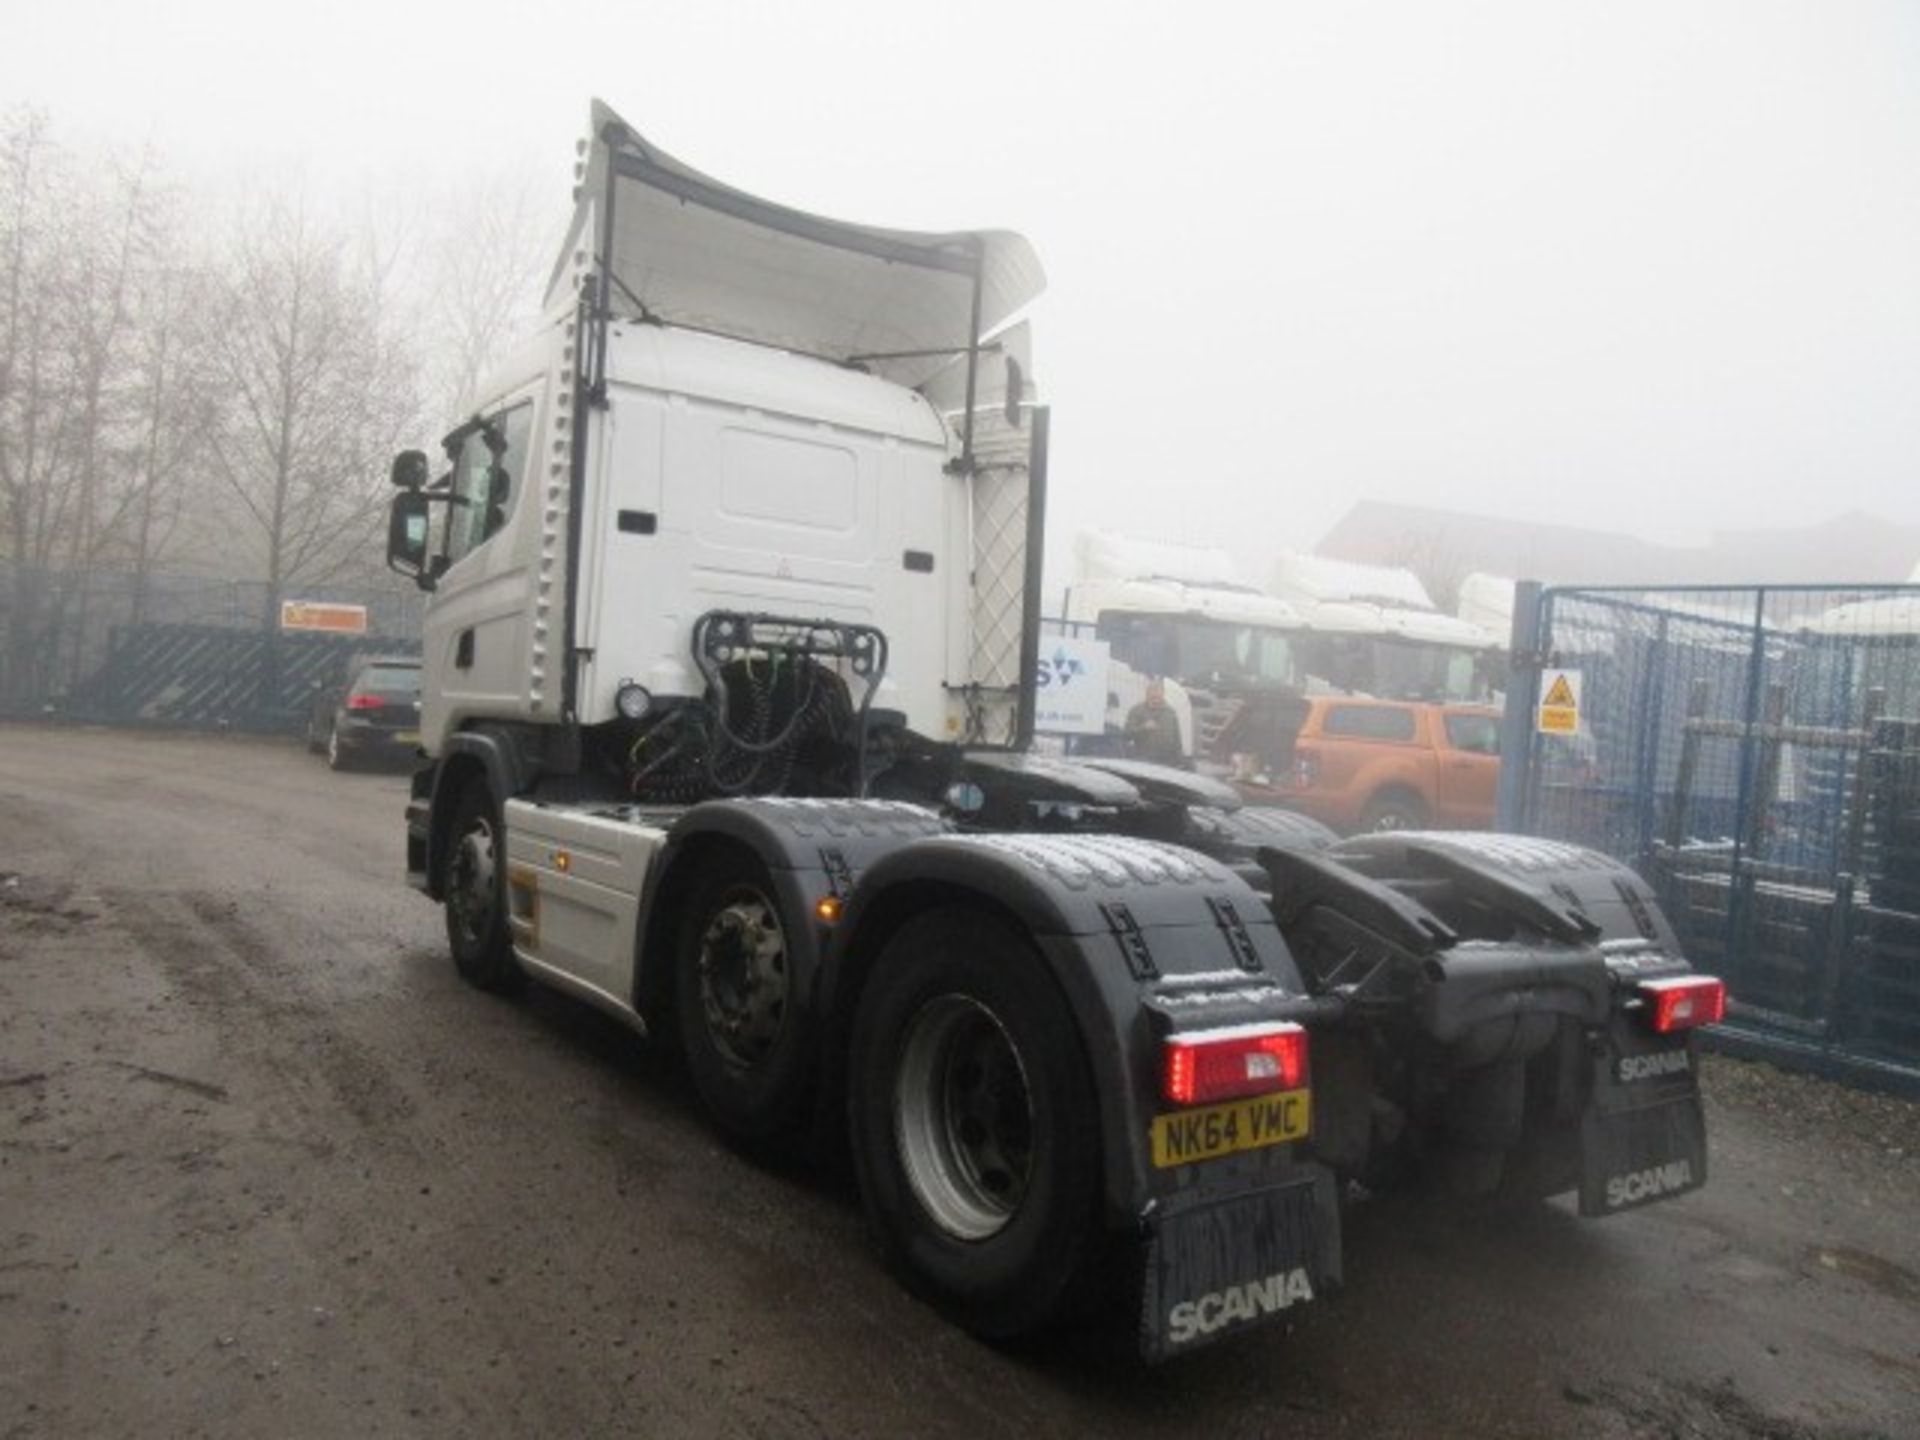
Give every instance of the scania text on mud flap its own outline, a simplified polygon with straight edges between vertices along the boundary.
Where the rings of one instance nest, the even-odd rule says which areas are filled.
[[[1298,1312],[1340,1283],[1339,1181],[1435,1170],[1546,1194],[1705,1159],[1690,1069],[1615,1081],[1620,1060],[1688,1049],[1688,1033],[1648,1028],[1642,986],[1686,973],[1651,899],[1620,900],[1628,873],[1565,847],[1415,835],[1343,845],[1302,817],[1248,809],[1219,781],[1135,760],[1063,761],[1031,753],[1049,415],[1035,401],[1025,307],[1044,283],[1031,247],[1010,232],[916,233],[827,221],[731,189],[662,153],[596,104],[570,229],[537,334],[461,411],[440,476],[421,451],[396,458],[387,558],[425,588],[420,769],[406,815],[409,878],[442,905],[455,966],[474,985],[504,992],[536,979],[677,1043],[706,1110],[743,1145],[788,1146],[843,1135],[879,1249],[908,1287],[978,1334],[1015,1337],[1074,1316],[1117,1287],[1130,1295],[1142,1354],[1157,1360]]]
[[[1168,1338],[1172,1344],[1185,1344],[1239,1320],[1248,1320],[1285,1310],[1295,1303],[1314,1299],[1311,1281],[1304,1270],[1273,1274],[1265,1279],[1205,1295],[1196,1300],[1178,1302],[1169,1313]]]

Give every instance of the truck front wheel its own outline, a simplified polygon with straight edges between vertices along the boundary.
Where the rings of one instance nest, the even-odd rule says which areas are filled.
[[[902,927],[885,946],[855,1013],[849,1071],[851,1142],[864,1205],[889,1263],[910,1287],[968,1328],[990,1338],[1012,1338],[1043,1328],[1070,1304],[1096,1236],[1100,1168],[1095,1096],[1080,1038],[1064,997],[1038,954],[1005,924],[971,910],[951,909],[922,914]]]
[[[455,966],[463,978],[481,989],[509,993],[524,984],[524,975],[513,957],[508,929],[505,887],[506,848],[500,815],[487,784],[477,780],[462,788],[449,827],[444,891],[446,927]]]

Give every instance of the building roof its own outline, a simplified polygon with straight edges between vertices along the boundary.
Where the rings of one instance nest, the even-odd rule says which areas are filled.
[[[1409,553],[1444,554],[1461,575],[1475,570],[1560,584],[1622,585],[1889,584],[1907,580],[1920,553],[1920,526],[1905,526],[1857,511],[1810,526],[1776,530],[1731,529],[1715,533],[1704,546],[1663,545],[1616,531],[1513,520],[1444,509],[1367,500],[1355,504],[1315,547],[1321,555],[1375,564],[1406,565]]]

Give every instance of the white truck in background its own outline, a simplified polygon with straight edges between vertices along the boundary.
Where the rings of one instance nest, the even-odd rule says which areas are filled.
[[[1487,700],[1496,687],[1497,673],[1489,664],[1507,637],[1438,610],[1418,576],[1403,568],[1368,564],[1287,551],[1275,561],[1268,589],[1295,607],[1313,638],[1303,646],[1302,667],[1338,689],[1388,699],[1459,703]]]
[[[1580,1192],[1583,1212],[1602,1215],[1702,1184],[1707,1156],[1690,1039],[1725,999],[1718,981],[1692,974],[1652,896],[1630,871],[1582,850],[1510,837],[1397,835],[1341,843],[1300,816],[1243,810],[1231,788],[1179,769],[1115,759],[1063,762],[1030,754],[1048,418],[1032,397],[1018,312],[1043,284],[1032,248],[1008,232],[912,233],[826,220],[731,189],[663,153],[597,103],[545,323],[443,440],[444,471],[415,449],[395,457],[387,559],[424,587],[423,754],[405,819],[409,880],[442,905],[454,964],[475,985],[503,992],[537,979],[677,1045],[714,1120],[745,1144],[844,1143],[884,1256],[910,1287],[979,1334],[1019,1336],[1123,1295],[1145,1355],[1158,1360],[1282,1316],[1339,1281],[1342,1182],[1424,1178],[1473,1194]]]
[[[1247,728],[1249,703],[1259,694],[1278,695],[1289,705],[1301,683],[1295,649],[1303,619],[1294,607],[1240,581],[1231,557],[1222,549],[1129,537],[1106,531],[1085,531],[1075,536],[1075,572],[1064,598],[1064,619],[1107,643],[1111,659],[1108,728],[1117,741],[1125,734],[1127,718],[1144,698],[1149,680],[1162,680],[1165,700],[1175,713],[1187,759],[1224,776],[1233,770],[1221,744],[1230,728]]]
[[[1116,665],[1108,719],[1113,744],[1123,741],[1126,718],[1152,678],[1160,679],[1180,722],[1188,760],[1206,772],[1241,781],[1285,773],[1309,694],[1336,694],[1450,703],[1488,700],[1499,684],[1499,639],[1477,625],[1439,612],[1412,572],[1289,552],[1279,556],[1267,591],[1241,582],[1231,557],[1222,549],[1135,538],[1092,530],[1076,536],[1074,577],[1066,592],[1063,618],[1107,642]]]
[[[1515,602],[1516,583],[1512,578],[1475,570],[1463,577],[1459,585],[1455,614],[1460,620],[1477,626],[1504,649],[1509,645]]]

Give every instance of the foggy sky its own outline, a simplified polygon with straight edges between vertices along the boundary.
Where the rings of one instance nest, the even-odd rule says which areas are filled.
[[[550,187],[557,236],[589,96],[601,95],[652,140],[700,169],[768,197],[843,218],[915,227],[1007,226],[1034,239],[1052,278],[1037,317],[1039,380],[1055,407],[1051,589],[1073,529],[1090,523],[1232,547],[1257,581],[1272,549],[1310,545],[1357,498],[1436,504],[1695,542],[1716,526],[1798,525],[1854,508],[1920,524],[1920,4],[1806,3],[1286,5],[796,4],[339,3],[323,6],[14,0],[0,47],[0,104],[44,106],[65,139],[149,141],[183,178],[218,186],[285,172],[334,204],[377,205],[419,179],[503,168]]]

